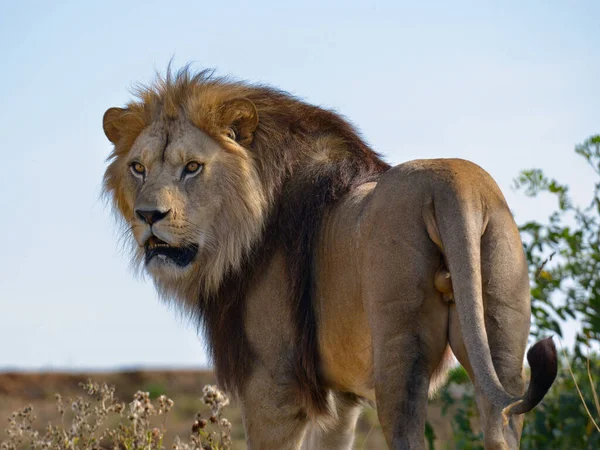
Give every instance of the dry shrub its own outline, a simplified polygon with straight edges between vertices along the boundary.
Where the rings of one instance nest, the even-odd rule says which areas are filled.
[[[118,450],[160,450],[165,448],[163,444],[168,413],[175,403],[165,395],[161,395],[156,401],[152,401],[148,392],[139,391],[135,393],[131,402],[127,404],[120,402],[115,396],[115,388],[106,384],[98,384],[91,381],[80,384],[87,395],[65,402],[60,395],[56,394],[56,406],[61,418],[60,425],[49,424],[42,433],[34,428],[35,418],[33,408],[29,406],[10,415],[7,431],[8,439],[0,443],[0,450],[18,450],[25,448],[36,450],[48,449],[81,450],[111,449]],[[177,437],[173,446],[174,450],[226,450],[231,448],[231,424],[223,415],[223,410],[229,403],[229,398],[214,386],[204,386],[202,400],[211,410],[211,416],[206,420],[198,412],[192,426],[192,431],[186,442]],[[70,424],[65,424],[70,417]],[[160,426],[155,425],[158,420]]]

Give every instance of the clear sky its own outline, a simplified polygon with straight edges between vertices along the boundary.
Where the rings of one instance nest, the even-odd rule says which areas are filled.
[[[57,369],[110,368],[128,366],[196,366],[206,364],[204,349],[194,327],[157,299],[151,283],[134,277],[117,242],[120,231],[100,198],[101,181],[111,147],[102,132],[101,121],[105,109],[127,103],[133,83],[151,81],[156,70],[163,72],[172,56],[175,68],[192,61],[194,68],[216,68],[218,74],[272,84],[317,104],[336,109],[357,125],[371,145],[393,163],[425,157],[461,157],[475,161],[489,171],[501,186],[518,221],[545,217],[552,205],[547,199],[531,200],[511,190],[511,182],[521,168],[541,167],[573,186],[575,197],[585,202],[595,177],[572,151],[575,144],[600,131],[600,1],[353,2],[123,1],[0,1],[0,235],[3,239],[0,262],[0,368]]]

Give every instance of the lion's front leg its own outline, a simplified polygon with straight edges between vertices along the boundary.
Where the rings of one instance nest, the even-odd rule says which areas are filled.
[[[307,429],[308,421],[305,411],[295,403],[289,389],[281,380],[274,380],[271,373],[264,366],[258,365],[253,371],[246,383],[241,397],[242,417],[246,433],[248,450],[300,450]]]
[[[324,418],[325,422],[322,424],[316,422],[311,424],[304,443],[303,450],[348,450],[352,449],[355,435],[355,429],[362,407],[353,395],[338,392],[333,394],[333,400],[332,405],[335,409],[335,413],[330,417]]]

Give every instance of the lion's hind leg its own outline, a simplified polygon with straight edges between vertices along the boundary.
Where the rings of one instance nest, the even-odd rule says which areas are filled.
[[[530,312],[529,285],[527,265],[516,228],[510,215],[495,215],[482,237],[482,277],[486,333],[495,370],[502,385],[507,392],[514,397],[521,397],[525,390],[523,362],[529,331]],[[452,350],[459,361],[465,368],[474,382],[478,407],[482,421],[486,450],[518,450],[523,422],[523,415],[509,415],[507,424],[502,413],[503,406],[495,405],[487,398],[479,387],[464,344],[456,308],[451,305],[450,316],[450,342]]]
[[[422,244],[398,239],[394,246],[385,241],[370,248],[366,266],[370,267],[368,280],[364,281],[365,303],[372,333],[374,380],[378,415],[389,447],[395,449],[425,450],[424,434],[431,378],[444,358],[448,339],[448,306],[434,286],[434,275],[439,261],[432,243],[424,239]],[[412,261],[400,270],[397,261]]]
[[[450,369],[456,364],[456,360],[449,344],[448,343],[445,350],[442,358],[432,374],[430,379],[429,392],[429,397],[433,398],[436,394],[447,382]]]

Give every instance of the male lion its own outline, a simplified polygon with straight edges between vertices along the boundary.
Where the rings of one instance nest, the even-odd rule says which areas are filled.
[[[202,323],[220,384],[240,398],[249,449],[339,449],[350,449],[362,399],[374,401],[389,447],[396,449],[425,449],[424,432],[428,394],[443,375],[451,357],[450,348],[475,382],[487,449],[516,449],[519,444],[523,415],[541,400],[556,377],[556,352],[551,340],[541,341],[530,350],[531,382],[525,391],[523,358],[531,322],[527,264],[518,232],[503,196],[490,176],[476,165],[459,159],[413,161],[391,168],[370,149],[350,125],[334,113],[304,103],[275,89],[217,78],[207,71],[192,76],[187,69],[140,90],[138,100],[104,113],[104,131],[114,147],[105,176],[105,189],[137,242],[136,259],[147,268],[163,298],[175,300]]]

